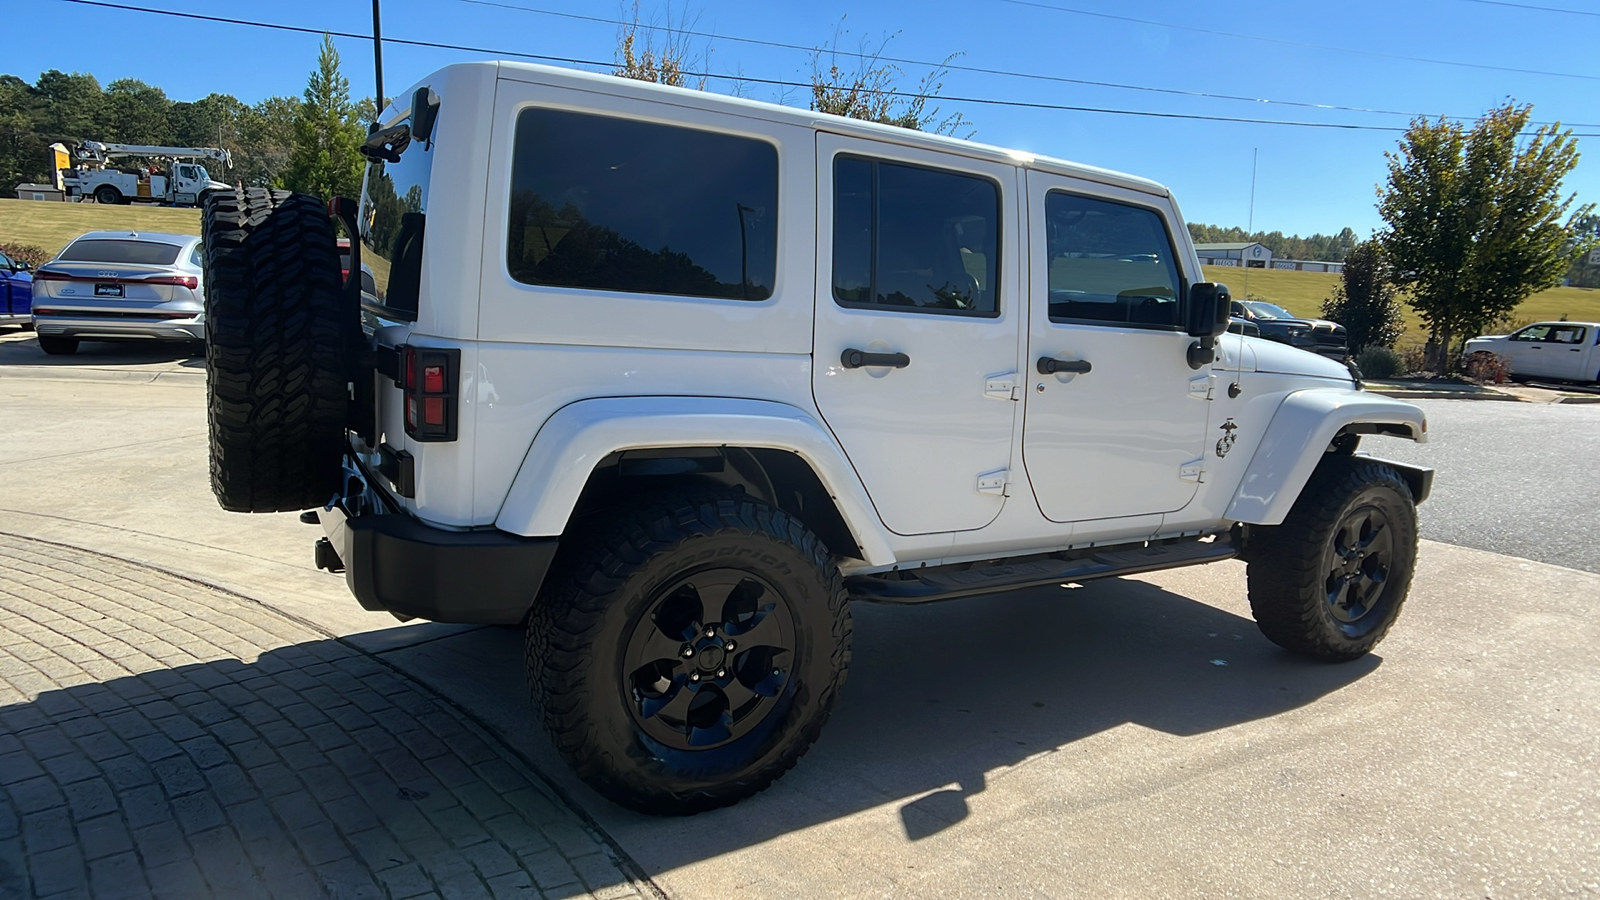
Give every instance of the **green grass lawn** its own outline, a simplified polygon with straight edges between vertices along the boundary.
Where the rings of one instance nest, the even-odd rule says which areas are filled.
[[[39,246],[52,256],[72,239],[88,231],[101,230],[121,230],[191,234],[199,234],[199,210],[135,205],[102,206],[97,204],[0,199],[0,242]]]
[[[1340,276],[1335,274],[1278,270],[1262,270],[1207,266],[1202,269],[1207,278],[1228,284],[1235,297],[1242,298],[1247,294],[1271,301],[1300,316],[1318,316],[1323,300],[1331,296]],[[1569,320],[1600,321],[1600,289],[1557,287],[1533,295],[1515,310],[1513,317],[1533,321],[1560,319],[1564,314]],[[1413,310],[1402,304],[1406,330],[1400,341],[1401,345],[1420,345],[1426,340],[1427,330]]]

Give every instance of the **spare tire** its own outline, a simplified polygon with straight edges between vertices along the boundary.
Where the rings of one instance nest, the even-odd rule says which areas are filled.
[[[305,194],[252,188],[211,192],[204,200],[202,215],[205,291],[207,395],[211,487],[223,509],[240,512],[298,511],[326,504],[338,489],[348,413],[351,334],[359,327],[358,310],[343,297],[334,225],[321,200]]]

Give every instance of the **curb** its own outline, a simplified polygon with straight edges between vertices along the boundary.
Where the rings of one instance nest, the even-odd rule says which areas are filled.
[[[206,377],[204,370],[188,371],[184,370],[130,371],[123,369],[90,367],[74,368],[63,366],[0,366],[0,379],[13,378],[65,381],[91,381],[105,383],[156,383],[205,385]]]
[[[1400,399],[1432,399],[1477,400],[1524,402],[1523,398],[1497,391],[1487,390],[1481,392],[1424,390],[1389,389],[1367,386],[1366,390],[1371,393],[1379,394]]]

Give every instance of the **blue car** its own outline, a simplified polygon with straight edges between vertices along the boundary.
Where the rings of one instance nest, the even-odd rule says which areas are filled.
[[[12,260],[0,253],[0,325],[20,325],[25,329],[32,329],[31,314],[32,282],[31,265]]]

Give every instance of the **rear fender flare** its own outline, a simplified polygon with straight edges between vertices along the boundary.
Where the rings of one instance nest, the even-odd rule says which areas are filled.
[[[552,415],[538,431],[494,522],[501,531],[527,536],[561,535],[595,467],[611,453],[633,449],[720,446],[781,449],[795,453],[810,466],[831,496],[869,566],[894,564],[896,558],[862,483],[832,435],[803,409],[771,401],[683,397],[633,397],[584,400],[565,406]]]
[[[1275,413],[1225,516],[1233,521],[1265,525],[1281,525],[1332,441],[1342,431],[1374,432],[1407,438],[1420,443],[1426,441],[1425,413],[1413,404],[1365,391],[1333,389],[1309,389],[1288,394]]]

